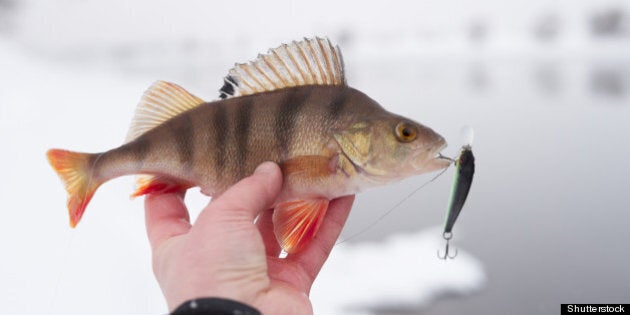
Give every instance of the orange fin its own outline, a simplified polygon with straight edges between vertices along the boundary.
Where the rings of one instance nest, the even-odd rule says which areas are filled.
[[[140,196],[147,194],[156,194],[171,193],[179,191],[185,190],[191,187],[190,185],[183,184],[176,181],[171,178],[164,176],[141,175],[137,177],[137,187],[135,192],[131,196],[132,198]]]
[[[273,219],[275,236],[283,250],[289,253],[295,253],[301,250],[316,234],[322,222],[328,208],[329,200],[321,198],[317,199],[299,200],[284,202],[278,205],[274,210]]]
[[[280,166],[283,172],[287,176],[296,176],[312,178],[325,177],[335,173],[336,171],[338,160],[338,155],[334,155],[331,157],[316,155],[312,155],[308,156],[298,156],[283,162]]]
[[[47,152],[48,161],[64,183],[68,196],[67,206],[69,213],[71,227],[75,227],[81,219],[86,207],[96,190],[103,182],[97,181],[91,177],[91,167],[90,162],[93,154],[80,153],[64,150],[56,149],[52,149]]]
[[[203,104],[203,100],[191,94],[181,87],[175,84],[163,81],[156,81],[144,94],[138,105],[128,133],[126,139],[126,143],[130,142],[150,130],[160,125],[169,119],[174,117],[179,114]]]

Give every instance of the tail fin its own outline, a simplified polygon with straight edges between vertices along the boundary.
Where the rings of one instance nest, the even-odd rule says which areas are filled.
[[[95,180],[90,176],[92,175],[90,162],[93,154],[81,153],[57,149],[51,149],[46,154],[49,162],[62,180],[68,193],[68,198],[67,205],[69,212],[70,224],[73,228],[77,225],[81,218],[87,205],[98,187],[103,183]]]

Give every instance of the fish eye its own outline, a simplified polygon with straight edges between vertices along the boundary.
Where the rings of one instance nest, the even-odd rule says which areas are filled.
[[[397,125],[395,129],[395,133],[398,140],[402,142],[410,142],[416,139],[417,133],[416,128],[408,123],[402,122],[398,124]]]

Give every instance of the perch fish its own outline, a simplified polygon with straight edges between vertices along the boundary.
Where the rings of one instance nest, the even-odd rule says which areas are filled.
[[[77,225],[97,188],[108,180],[124,175],[139,174],[138,187],[132,196],[181,191],[198,185],[203,193],[212,197],[220,194],[241,179],[251,174],[259,163],[266,161],[278,162],[283,172],[283,188],[273,207],[274,232],[281,247],[288,253],[298,252],[313,238],[321,224],[331,199],[356,193],[368,188],[393,182],[411,176],[445,168],[452,162],[439,154],[446,145],[444,138],[425,125],[387,111],[367,95],[347,85],[340,49],[327,39],[313,38],[279,46],[249,62],[235,65],[224,79],[218,100],[206,102],[173,83],[157,81],[142,95],[124,145],[101,153],[83,153],[51,148],[46,157],[64,183],[68,194],[67,205],[72,228]]]

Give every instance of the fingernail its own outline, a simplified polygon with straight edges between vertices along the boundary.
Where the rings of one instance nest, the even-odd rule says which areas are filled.
[[[255,169],[254,174],[269,174],[273,172],[276,167],[273,162],[264,162],[261,164]]]

